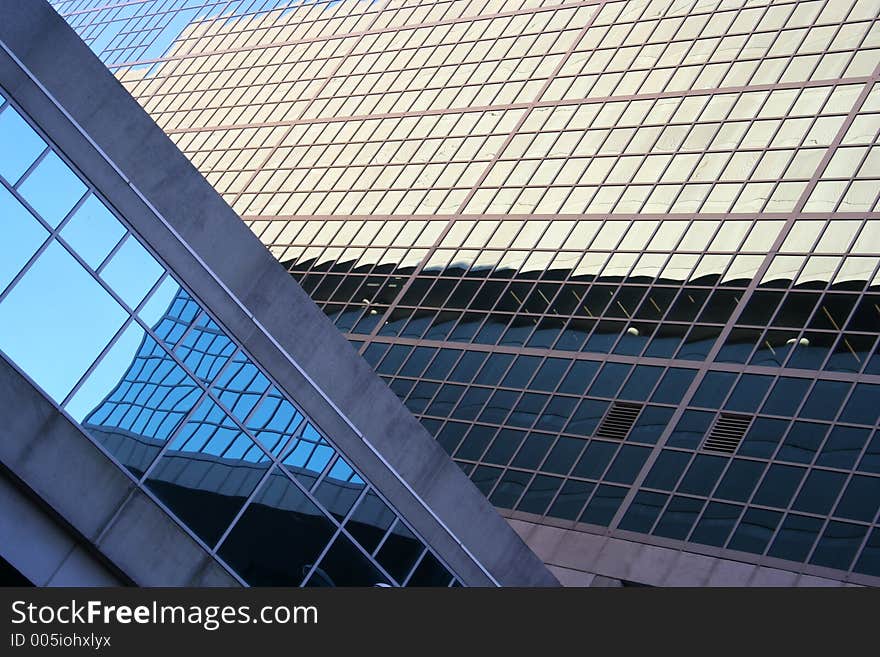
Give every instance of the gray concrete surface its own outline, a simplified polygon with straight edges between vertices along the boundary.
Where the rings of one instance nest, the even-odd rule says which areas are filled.
[[[35,584],[52,585],[75,582],[79,585],[107,585],[110,578],[146,586],[239,586],[238,582],[163,510],[136,487],[133,481],[5,359],[0,357],[0,452],[0,462],[9,474],[0,479],[0,553]]]
[[[610,586],[633,583],[652,586],[681,587],[711,586],[716,587],[818,587],[861,586],[859,582],[842,580],[810,573],[716,556],[700,554],[675,548],[653,545],[616,537],[545,525],[509,517],[508,522],[543,561],[564,586]]]

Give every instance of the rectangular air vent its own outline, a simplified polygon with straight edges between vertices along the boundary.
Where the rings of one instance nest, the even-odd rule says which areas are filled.
[[[752,420],[751,416],[723,413],[719,416],[703,445],[704,450],[731,454],[736,451]]]
[[[596,431],[596,437],[624,440],[632,428],[644,404],[620,402],[614,402]]]

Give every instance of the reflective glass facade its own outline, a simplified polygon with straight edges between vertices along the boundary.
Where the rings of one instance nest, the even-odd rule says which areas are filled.
[[[450,586],[458,581],[382,496],[357,473],[319,428],[271,380],[108,206],[2,91],[0,106],[0,237],[3,267],[0,277],[0,353],[16,365],[93,438],[141,487],[246,584],[323,586],[424,585]]]
[[[878,210],[880,103],[878,0],[651,0],[566,2],[562,0],[408,0],[321,2],[142,2],[133,4],[70,0],[53,3],[91,46],[496,506],[518,517],[866,583],[880,582],[880,436],[877,425],[880,402],[880,214]]]

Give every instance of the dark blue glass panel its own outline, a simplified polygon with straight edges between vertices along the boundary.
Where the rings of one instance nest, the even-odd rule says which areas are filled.
[[[580,513],[595,486],[593,483],[573,480],[567,480],[563,486],[556,499],[546,514],[550,516],[570,520],[575,520]]]
[[[503,429],[499,431],[492,444],[482,459],[487,462],[502,465],[507,465],[526,435],[526,432],[509,429]]]
[[[479,416],[479,420],[485,422],[500,423],[504,421],[520,394],[519,392],[504,390],[496,390],[491,397],[482,411]]]
[[[532,469],[536,469],[548,452],[554,441],[554,436],[551,434],[547,434],[532,432],[528,436],[513,461],[513,466],[518,467]]]
[[[775,539],[768,552],[769,556],[801,562],[805,560],[823,524],[821,519],[793,514],[789,514],[783,522]]]
[[[871,533],[854,568],[856,572],[880,577],[880,528],[874,528]]]
[[[363,554],[348,538],[340,534],[334,541],[332,546],[322,558],[319,565],[306,583],[306,587],[343,586],[374,586],[378,584],[390,584],[387,579]]]
[[[659,367],[643,366],[636,366],[620,393],[619,397],[623,399],[643,401],[647,399],[663,370]]]
[[[605,476],[606,480],[617,483],[628,484],[632,483],[651,451],[650,448],[640,447],[632,445],[624,445],[620,450]]]
[[[395,515],[382,499],[371,489],[366,494],[357,505],[345,523],[345,528],[361,546],[371,553],[376,549],[395,519]]]
[[[813,459],[827,432],[829,425],[799,421],[793,423],[777,455],[776,459],[803,463],[810,463]]]
[[[772,381],[772,377],[745,374],[738,381],[724,407],[727,410],[739,412],[752,412],[756,411]]]
[[[818,380],[800,412],[800,416],[812,419],[830,420],[834,418],[851,386],[850,382],[826,381]]]
[[[479,370],[487,356],[485,353],[477,352],[465,352],[449,376],[450,380],[457,381],[463,383],[469,383],[474,377]]]
[[[813,469],[809,473],[792,507],[794,510],[825,515],[829,512],[847,476],[841,473],[817,469]]]
[[[570,363],[569,360],[557,358],[548,358],[541,366],[530,385],[530,389],[547,391],[552,392],[558,387]]]
[[[689,468],[678,488],[678,492],[708,496],[721,474],[728,461],[727,458],[698,454]]]
[[[471,473],[470,478],[479,490],[486,496],[488,496],[503,471],[501,468],[485,466],[479,466]]]
[[[727,372],[708,372],[701,383],[690,403],[691,406],[719,409],[735,379],[737,375]]]
[[[787,507],[806,470],[798,467],[776,464],[772,464],[753,500],[757,504],[782,508]]]
[[[559,388],[559,392],[574,394],[579,395],[585,393],[599,367],[599,363],[581,360],[574,363]]]
[[[865,535],[867,528],[863,526],[834,521],[830,521],[823,533],[810,559],[810,563],[817,565],[844,570],[848,570],[858,548]]]
[[[145,485],[209,546],[215,544],[264,475],[271,463],[263,451],[248,437],[212,402],[205,400],[172,440],[168,448],[148,474]]]
[[[870,472],[880,474],[880,431],[875,431],[867,447],[863,456],[858,465],[858,469],[865,472]]]
[[[660,403],[679,404],[685,392],[696,374],[695,370],[676,368],[672,368],[667,371],[652,397],[651,401]]]
[[[339,523],[345,518],[365,487],[364,481],[357,475],[346,461],[340,457],[336,461],[322,481],[318,485],[314,492],[315,497]],[[307,486],[307,480],[302,477],[297,478]]]
[[[590,388],[588,394],[592,396],[612,398],[616,395],[632,366],[616,363],[606,363]]]
[[[497,385],[501,379],[514,357],[513,355],[500,353],[492,353],[488,358],[480,371],[474,381],[475,383],[485,385]]]
[[[742,459],[734,459],[721,481],[714,494],[715,497],[744,502],[748,500],[767,464],[761,462]]]
[[[610,402],[587,399],[583,399],[573,414],[565,430],[568,433],[580,435],[587,437],[592,436],[599,422],[603,416]]]
[[[526,356],[519,356],[509,370],[500,385],[507,387],[522,388],[527,386],[535,371],[541,361],[540,357]]]
[[[684,540],[690,531],[700,512],[705,501],[687,497],[674,496],[652,532],[655,535],[673,539]]]
[[[491,389],[470,387],[462,397],[452,414],[453,418],[464,420],[471,420],[476,418],[491,393]]]
[[[763,553],[781,518],[782,513],[761,509],[748,508],[727,547],[730,549],[759,554]]]
[[[651,488],[656,488],[664,490],[672,490],[675,486],[681,474],[691,458],[691,453],[671,450],[663,450],[658,457],[644,481],[644,486]]]
[[[525,489],[532,477],[532,473],[512,470],[508,470],[504,475],[496,487],[489,499],[495,506],[512,509],[519,498]]]
[[[762,413],[785,416],[793,416],[805,396],[810,384],[810,380],[783,377],[778,380],[763,406]]]
[[[596,479],[600,478],[605,469],[618,448],[618,444],[599,440],[593,440],[589,444],[571,474],[580,477]]]
[[[483,425],[473,425],[462,443],[455,454],[456,458],[471,460],[478,460],[496,432],[496,428]]]
[[[598,525],[607,526],[611,521],[626,493],[626,488],[616,486],[600,485],[597,489],[580,518],[580,522],[589,523]]]
[[[437,350],[429,347],[416,347],[401,369],[398,375],[405,376],[410,376],[415,377],[420,375],[430,361]]]
[[[695,449],[699,444],[714,419],[714,413],[701,411],[687,410],[684,413],[667,441],[667,445],[674,447],[682,447]]]
[[[453,576],[449,572],[431,552],[425,554],[422,560],[416,568],[407,583],[407,586],[415,586],[419,587],[430,586],[448,586]]]
[[[656,519],[669,496],[664,494],[647,491],[640,491],[635,497],[619,525],[620,529],[643,533],[649,533]]]
[[[567,474],[573,464],[582,450],[587,441],[571,438],[561,437],[556,443],[542,466],[542,471],[550,472],[560,474]]]
[[[218,555],[231,566],[252,586],[298,586],[333,535],[335,528],[302,491],[285,476],[276,471],[272,473],[219,548]]]
[[[517,510],[534,514],[543,515],[564,480],[562,478],[543,475],[538,475],[534,479],[517,507]]]
[[[847,469],[853,466],[870,435],[870,430],[853,427],[834,426],[829,434],[825,444],[816,462],[819,465]]]
[[[376,554],[376,559],[379,563],[398,583],[402,583],[425,548],[418,539],[399,519],[387,536],[383,545]]]
[[[674,411],[670,408],[651,406],[646,406],[627,437],[627,442],[634,442],[650,444],[655,444],[659,439],[669,422]]]
[[[724,545],[739,517],[742,510],[742,506],[717,502],[710,502],[706,507],[700,520],[694,530],[689,540],[693,542],[720,547]]]
[[[870,522],[875,520],[880,504],[880,477],[871,477],[859,475],[854,475],[847,485],[844,493],[835,511],[835,516]],[[833,491],[828,491],[830,497]]]
[[[785,420],[763,418],[758,417],[752,424],[738,450],[738,455],[751,456],[765,458],[772,456],[788,427],[789,422]]]
[[[875,424],[880,413],[880,386],[868,384],[857,384],[840,417],[840,421],[871,425]]]

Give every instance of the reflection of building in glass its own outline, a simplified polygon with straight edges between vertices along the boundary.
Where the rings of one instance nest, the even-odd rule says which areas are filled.
[[[266,378],[186,292],[178,288],[166,312],[143,341],[122,378],[102,402],[84,418],[83,424],[112,454],[211,547],[251,584],[368,585],[388,582],[390,571],[398,584],[406,582],[426,548],[388,506],[376,495],[292,404]],[[412,585],[449,584],[451,577],[429,551],[420,572],[413,574]],[[199,401],[201,392],[169,351],[210,388],[209,396]],[[336,559],[328,552],[317,564],[339,524],[347,530],[337,538],[333,548],[347,558]],[[373,560],[351,544],[353,539],[370,553],[383,543]]]
[[[872,584],[880,583],[880,438],[879,434],[880,220],[877,192],[880,115],[877,3],[870,0],[725,2],[388,0],[383,2],[302,3],[280,8],[242,7],[193,19],[161,56],[137,51],[154,38],[138,26],[149,17],[163,26],[172,18],[148,1],[128,11],[61,1],[54,3],[141,103],[511,523],[543,550],[549,533],[572,530],[564,540],[585,549],[543,554],[550,564],[620,579],[654,583],[818,583],[810,576]]]
[[[557,581],[489,504],[212,189],[46,2],[0,8],[0,328],[0,414],[4,419],[0,444],[0,514],[24,519],[0,546],[0,580],[16,573],[38,585],[131,583],[144,585],[445,586],[557,585]],[[298,311],[279,319],[271,303]]]

